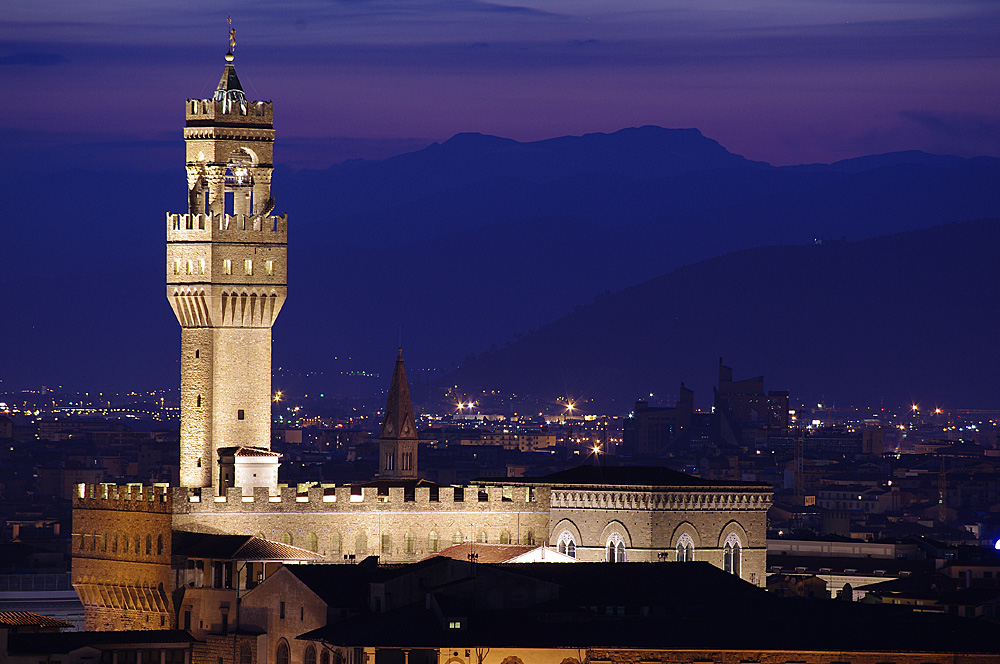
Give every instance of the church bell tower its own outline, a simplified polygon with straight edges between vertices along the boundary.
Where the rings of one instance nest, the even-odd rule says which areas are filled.
[[[167,298],[181,326],[181,374],[180,485],[190,487],[210,487],[220,494],[228,486],[275,486],[277,481],[277,455],[270,452],[271,414],[271,328],[286,298],[286,216],[271,215],[274,205],[270,192],[274,132],[271,101],[247,101],[234,65],[235,32],[230,29],[230,48],[221,79],[211,99],[187,99],[185,130],[188,213],[167,213]],[[232,459],[233,448],[257,459],[254,471],[238,478],[231,464],[220,464],[220,449]]]
[[[399,348],[393,375],[390,385],[386,408],[379,439],[379,479],[416,479],[418,475],[417,468],[418,437],[415,422],[415,416],[405,371],[401,347]]]

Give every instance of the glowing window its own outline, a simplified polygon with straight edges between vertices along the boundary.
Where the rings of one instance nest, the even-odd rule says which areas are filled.
[[[266,274],[269,276],[273,276],[274,272],[274,260],[267,260],[265,263]]]
[[[223,259],[223,270],[224,274],[228,275],[232,275],[232,259]]]
[[[174,261],[173,268],[173,275],[177,275],[181,274],[181,262],[179,259]]]
[[[203,259],[199,259],[199,274],[205,274],[205,260],[202,258]]]
[[[244,259],[244,270],[246,275],[253,275],[253,270],[252,259]]]
[[[193,263],[191,260],[187,260],[185,266],[186,270],[186,274],[190,275],[193,274]]]

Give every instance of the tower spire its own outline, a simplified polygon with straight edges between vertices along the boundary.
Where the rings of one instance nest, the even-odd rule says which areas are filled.
[[[418,439],[415,422],[415,416],[406,375],[401,346],[398,350],[394,371],[390,385],[385,412],[380,434],[380,469],[379,476],[383,478],[415,478],[417,474],[417,443]]]

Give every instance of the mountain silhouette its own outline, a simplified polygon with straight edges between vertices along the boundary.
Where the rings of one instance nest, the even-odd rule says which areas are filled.
[[[276,169],[272,186],[277,212],[289,214],[289,298],[274,328],[274,367],[333,378],[344,373],[377,372],[402,339],[417,383],[429,368],[439,374],[494,346],[500,348],[607,292],[615,292],[705,259],[748,248],[844,238],[853,240],[1000,214],[1000,159],[966,159],[915,152],[876,155],[832,164],[777,168],[736,155],[694,129],[639,128],[528,142],[464,133],[417,151],[378,161],[353,160],[321,170]],[[164,298],[164,212],[187,209],[183,153],[178,141],[177,165],[151,162],[150,171],[59,170],[56,163],[42,176],[7,165],[9,227],[2,284],[16,310],[1,334],[4,348],[12,348],[0,379],[15,385],[53,384],[127,386],[176,385],[178,327]],[[370,384],[331,385],[326,391],[385,389],[376,377]]]
[[[993,304],[1000,295],[1000,265],[993,254],[1000,239],[1000,219],[990,219],[951,224],[859,241],[748,249],[696,263],[595,301],[530,334],[506,348],[481,354],[441,381],[473,395],[482,389],[539,396],[543,401],[564,397],[594,399],[602,408],[614,405],[626,412],[635,398],[653,393],[672,405],[681,381],[694,390],[700,406],[709,407],[718,356],[745,376],[765,374],[768,389],[790,389],[794,403],[819,399],[847,404],[919,403],[927,407],[994,407],[1000,397],[996,376],[1000,355],[995,339],[1000,313]]]

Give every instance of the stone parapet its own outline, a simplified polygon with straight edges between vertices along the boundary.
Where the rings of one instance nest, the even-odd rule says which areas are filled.
[[[770,489],[755,491],[744,488],[734,491],[702,490],[657,491],[602,489],[563,489],[553,488],[551,492],[551,505],[555,508],[596,509],[623,509],[649,511],[666,510],[697,511],[702,510],[755,511],[768,509],[773,501],[773,494]]]
[[[171,513],[172,507],[170,488],[163,485],[146,486],[133,484],[121,485],[104,483],[90,485],[77,483],[73,498],[73,510],[89,509],[110,510],[132,512]]]
[[[273,103],[269,101],[249,101],[244,104],[234,103],[228,104],[221,100],[207,99],[188,99],[186,103],[186,118],[187,126],[197,126],[204,123],[214,123],[223,124],[229,122],[238,122],[242,124],[252,124],[270,127],[273,123]]]
[[[411,492],[401,487],[390,487],[387,492],[380,493],[378,487],[337,486],[332,484],[300,488],[279,485],[276,490],[265,487],[253,487],[253,493],[244,495],[242,487],[230,487],[221,495],[213,495],[211,491],[187,487],[176,487],[171,489],[175,512],[195,514],[246,512],[274,513],[319,512],[337,513],[378,511],[387,509],[420,512],[431,510],[446,512],[455,511],[500,512],[519,511],[546,512],[549,508],[547,496],[533,487],[512,485],[507,487],[474,485],[462,487],[444,486],[438,488],[437,499],[432,501],[431,487],[417,487]]]
[[[209,242],[266,243],[287,244],[287,215],[274,216],[215,214],[182,214],[167,212],[167,242]]]

